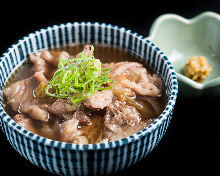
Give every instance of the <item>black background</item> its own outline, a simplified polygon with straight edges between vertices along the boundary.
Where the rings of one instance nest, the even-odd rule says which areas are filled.
[[[30,33],[40,29],[60,23],[88,21],[93,22],[102,22],[127,28],[147,37],[149,34],[149,29],[156,18],[165,13],[174,13],[182,16],[186,18],[191,18],[205,11],[212,11],[220,14],[220,1],[214,0],[203,1],[201,0],[188,1],[180,0],[148,1],[144,0],[124,1],[115,0],[107,1],[97,1],[93,0],[87,1],[78,0],[78,1],[71,0],[53,1],[0,1],[0,54],[2,55],[11,45]],[[162,174],[171,175],[220,175],[220,131],[220,116],[219,112],[220,108],[220,97],[205,97],[194,99],[185,99],[178,97],[174,112],[173,117],[166,133],[156,148],[144,159],[139,162],[135,165],[115,175],[158,175]],[[0,134],[0,158],[1,164],[0,166],[2,174],[12,175],[16,174],[25,175],[53,175],[33,165],[18,154],[11,146],[1,131]]]

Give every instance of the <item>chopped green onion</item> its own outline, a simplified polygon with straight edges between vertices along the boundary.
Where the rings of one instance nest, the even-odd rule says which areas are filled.
[[[110,69],[108,68],[101,68],[101,63],[99,59],[95,59],[93,55],[94,47],[93,45],[90,45],[91,50],[90,54],[87,52],[82,51],[80,54],[80,58],[76,58],[64,60],[60,57],[60,62],[58,65],[58,69],[55,73],[53,77],[50,81],[50,83],[45,89],[45,93],[49,96],[57,98],[70,98],[73,105],[73,109],[75,109],[81,101],[100,90],[111,89],[114,85],[114,80],[109,79],[109,75]],[[112,85],[108,87],[103,87],[108,83]],[[49,89],[54,89],[53,93],[49,92]]]

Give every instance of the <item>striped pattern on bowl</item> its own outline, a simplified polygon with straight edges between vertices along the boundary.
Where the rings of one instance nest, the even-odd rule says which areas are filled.
[[[9,48],[0,59],[0,125],[4,133],[15,150],[32,163],[50,172],[62,175],[104,175],[116,172],[126,168],[134,164],[146,156],[155,147],[162,137],[166,130],[171,119],[174,106],[176,101],[178,89],[176,74],[171,64],[161,50],[152,43],[138,34],[120,27],[104,24],[85,22],[79,23],[78,22],[57,25],[32,33],[20,40]],[[72,44],[86,44],[88,43],[102,45],[107,45],[120,47],[126,50],[130,50],[138,54],[143,58],[142,62],[149,64],[163,77],[167,91],[168,98],[166,107],[162,114],[149,126],[145,129],[133,135],[120,140],[102,144],[97,144],[81,145],[56,141],[42,137],[32,133],[15,123],[15,121],[9,117],[3,109],[2,90],[8,79],[25,61],[27,56],[31,53],[41,50],[55,48]]]

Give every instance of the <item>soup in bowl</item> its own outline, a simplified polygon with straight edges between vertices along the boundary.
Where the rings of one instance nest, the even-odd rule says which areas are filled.
[[[147,155],[158,143],[168,127],[176,100],[178,87],[175,73],[172,66],[163,52],[152,43],[136,33],[116,26],[96,23],[67,23],[40,30],[25,37],[6,51],[0,60],[1,88],[1,127],[12,145],[20,154],[34,164],[53,173],[64,175],[93,175],[110,174],[125,169]]]

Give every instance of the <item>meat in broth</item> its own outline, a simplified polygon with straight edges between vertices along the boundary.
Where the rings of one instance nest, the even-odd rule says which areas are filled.
[[[161,76],[137,61],[137,55],[128,51],[124,51],[120,48],[116,48],[100,46],[95,46],[95,53],[93,53],[93,46],[85,45],[86,46],[77,45],[70,47],[65,47],[48,51],[49,50],[40,51],[30,55],[28,60],[11,79],[3,91],[4,95],[5,110],[17,123],[33,133],[52,139],[65,142],[81,144],[108,142],[124,138],[138,132],[146,127],[151,123],[160,115],[164,108],[166,103],[166,97],[165,90]]]

